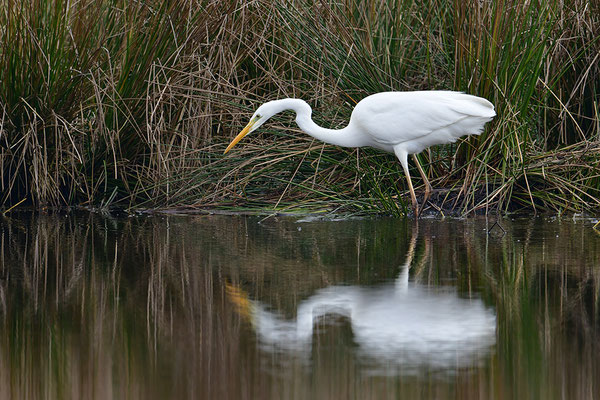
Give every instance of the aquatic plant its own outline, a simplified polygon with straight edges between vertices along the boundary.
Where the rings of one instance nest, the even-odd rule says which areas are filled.
[[[103,208],[188,206],[287,210],[341,208],[348,212],[404,214],[407,189],[402,182],[402,170],[393,157],[366,149],[346,150],[320,144],[296,133],[286,117],[224,159],[221,153],[227,142],[237,133],[258,103],[281,97],[305,97],[315,110],[315,119],[332,127],[345,126],[354,103],[369,94],[383,90],[455,89],[485,97],[496,105],[498,116],[482,136],[435,148],[419,157],[437,191],[434,206],[441,210],[454,209],[461,213],[527,210],[587,211],[600,209],[600,56],[600,5],[596,2],[520,2],[509,0],[494,2],[431,0],[423,2],[348,0],[316,3],[300,0],[274,3],[262,1],[241,5],[234,1],[208,2],[199,0],[133,3],[116,0],[93,0],[81,2],[38,0],[31,2],[5,2],[0,5],[0,203],[6,208],[24,199],[33,206],[78,205]]]

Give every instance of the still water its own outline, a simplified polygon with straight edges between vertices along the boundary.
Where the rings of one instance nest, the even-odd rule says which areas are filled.
[[[0,220],[0,399],[34,398],[57,399],[186,399],[396,399],[594,399],[600,395],[600,237],[589,220],[539,218],[501,221],[502,229],[485,219],[415,221],[389,218],[341,220],[306,217],[254,217],[209,215],[106,218],[95,215],[53,215],[37,216],[13,214]]]

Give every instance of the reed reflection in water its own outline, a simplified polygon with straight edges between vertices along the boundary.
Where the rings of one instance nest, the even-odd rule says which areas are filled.
[[[421,221],[417,235],[411,221],[392,219],[299,222],[296,218],[262,218],[219,216],[190,216],[106,218],[89,214],[36,216],[13,214],[0,220],[0,398],[78,398],[224,398],[364,398],[563,398],[593,398],[600,390],[599,318],[600,240],[587,221],[533,220],[503,222],[507,235],[487,234],[487,220]],[[305,331],[295,322],[306,319]],[[264,330],[269,323],[277,329]]]

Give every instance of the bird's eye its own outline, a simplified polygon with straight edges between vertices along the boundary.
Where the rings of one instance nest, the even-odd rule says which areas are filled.
[[[258,113],[255,117],[256,121],[257,120],[261,118],[263,117],[259,114]]]

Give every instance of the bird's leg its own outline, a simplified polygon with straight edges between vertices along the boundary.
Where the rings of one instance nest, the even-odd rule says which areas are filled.
[[[398,146],[393,149],[402,166],[406,176],[411,196],[412,205],[414,210],[415,216],[417,219],[419,216],[418,204],[412,183],[408,167],[408,161],[407,159],[408,153],[400,147]]]
[[[417,158],[416,154],[412,154],[413,159],[424,182],[425,186],[425,192],[423,202],[423,206],[424,208],[427,201],[431,194],[432,188],[432,187]]]
[[[418,217],[419,215],[418,205],[415,192],[412,184],[411,177],[409,172],[408,167],[403,164],[403,168],[406,176],[410,192],[413,209],[414,209],[415,217]]]

